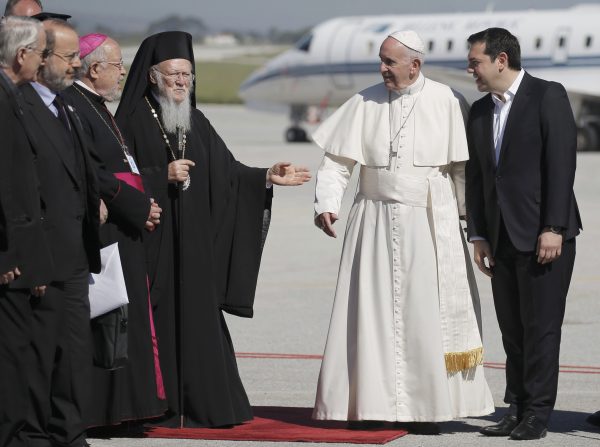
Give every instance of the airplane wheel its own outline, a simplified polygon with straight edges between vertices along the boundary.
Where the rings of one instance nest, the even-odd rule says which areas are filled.
[[[291,127],[287,129],[285,134],[285,138],[287,142],[304,142],[308,141],[307,138],[306,131],[303,129],[299,127]]]
[[[600,150],[600,126],[592,124],[587,125],[578,129],[577,138],[577,151],[589,151]]]

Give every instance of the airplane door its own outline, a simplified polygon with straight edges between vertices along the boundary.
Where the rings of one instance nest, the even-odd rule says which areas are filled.
[[[552,50],[552,57],[553,63],[558,64],[566,64],[568,60],[568,48],[570,33],[570,28],[559,28],[556,32]]]
[[[357,31],[357,25],[359,22],[350,20],[342,23],[333,31],[327,52],[327,60],[331,68],[330,77],[335,88],[349,89],[353,87],[353,82],[350,63],[352,43]]]

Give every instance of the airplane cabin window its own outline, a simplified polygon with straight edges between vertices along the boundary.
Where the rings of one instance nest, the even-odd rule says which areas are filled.
[[[428,51],[431,52],[433,51],[434,47],[434,41],[430,40],[428,43]]]
[[[384,24],[381,24],[372,26],[371,30],[376,33],[382,33],[388,30],[388,29],[391,25],[388,23]]]
[[[585,46],[586,48],[590,48],[592,45],[593,40],[592,36],[586,36],[585,41]]]
[[[296,49],[307,52],[310,50],[310,47],[313,35],[311,34],[307,34],[299,39],[295,46]]]
[[[448,52],[452,51],[453,46],[453,42],[452,40],[448,40],[447,43],[447,50]]]
[[[542,45],[542,40],[539,36],[537,39],[536,37],[535,43],[535,47],[536,49],[540,49]]]

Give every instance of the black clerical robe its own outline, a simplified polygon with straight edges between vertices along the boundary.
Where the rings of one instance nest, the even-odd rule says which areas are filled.
[[[31,340],[32,312],[29,303],[30,288],[47,284],[52,277],[52,260],[46,241],[42,225],[38,179],[35,167],[35,156],[24,126],[23,107],[19,91],[0,68],[0,168],[0,275],[19,267],[21,275],[8,285],[0,285],[0,446],[21,444],[24,440],[21,431],[29,411],[27,371],[35,364]]]
[[[74,111],[58,97],[54,97],[54,106],[59,110],[56,117],[33,85],[26,84],[20,88],[23,95],[27,127],[32,131],[28,133],[37,157],[36,167],[41,186],[40,193],[44,229],[54,263],[54,271],[44,297],[30,300],[34,315],[32,343],[36,352],[36,366],[27,372],[30,376],[30,398],[36,411],[29,412],[27,423],[23,430],[34,444],[46,444],[75,445],[82,442],[85,435],[84,410],[89,400],[91,363],[88,290],[89,272],[100,272],[99,207],[100,202],[97,178],[89,156],[90,144]],[[54,94],[46,89],[46,98]],[[45,88],[39,84],[38,88],[43,93]]]
[[[117,114],[118,122],[135,152],[147,190],[163,207],[162,225],[147,238],[147,254],[163,374],[170,411],[176,415],[180,414],[179,379],[183,380],[183,410],[186,426],[220,426],[236,424],[252,419],[251,409],[238,372],[233,346],[222,311],[248,317],[252,316],[252,308],[262,248],[263,215],[270,208],[272,191],[265,188],[266,169],[250,168],[236,161],[204,115],[195,108],[192,112],[192,130],[188,132],[184,158],[195,161],[190,171],[191,183],[180,199],[175,185],[168,183],[168,164],[173,159],[147,101],[142,97],[126,116]],[[173,151],[177,150],[176,136],[169,135]],[[178,240],[178,224],[182,225],[182,241]],[[159,112],[158,106],[151,96],[152,107]],[[181,216],[178,211],[179,200],[183,200]],[[176,299],[179,285],[181,300]],[[179,424],[179,419],[175,417],[172,424]]]
[[[80,85],[76,84],[62,93],[75,108],[81,119],[84,130],[95,145],[91,155],[95,162],[99,180],[100,194],[108,209],[108,221],[99,229],[103,248],[117,241],[129,300],[128,311],[128,362],[124,367],[116,370],[108,370],[94,366],[92,406],[86,419],[89,426],[109,425],[125,421],[160,416],[167,410],[158,357],[155,351],[156,341],[153,337],[153,317],[150,307],[143,240],[144,228],[150,210],[150,198],[146,193],[117,177],[136,179],[136,175],[132,172],[121,143],[121,136],[112,116],[105,106],[101,97]],[[141,181],[139,174],[137,180]]]

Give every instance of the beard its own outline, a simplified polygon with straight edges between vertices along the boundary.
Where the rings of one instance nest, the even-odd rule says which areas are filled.
[[[185,99],[178,103],[169,96],[164,85],[164,81],[158,76],[157,84],[158,90],[157,100],[159,101],[161,117],[165,131],[169,133],[176,134],[178,127],[184,132],[188,132],[191,128],[191,101],[189,95],[186,95]]]
[[[42,68],[40,73],[41,75],[40,77],[44,84],[50,89],[56,92],[64,90],[72,85],[74,81],[75,77],[71,79],[66,78],[64,72],[60,72],[57,70],[55,70],[52,64],[46,63]]]
[[[119,101],[121,97],[122,93],[122,89],[121,89],[119,84],[112,89],[104,94],[101,95],[104,100],[108,102],[112,102]]]

